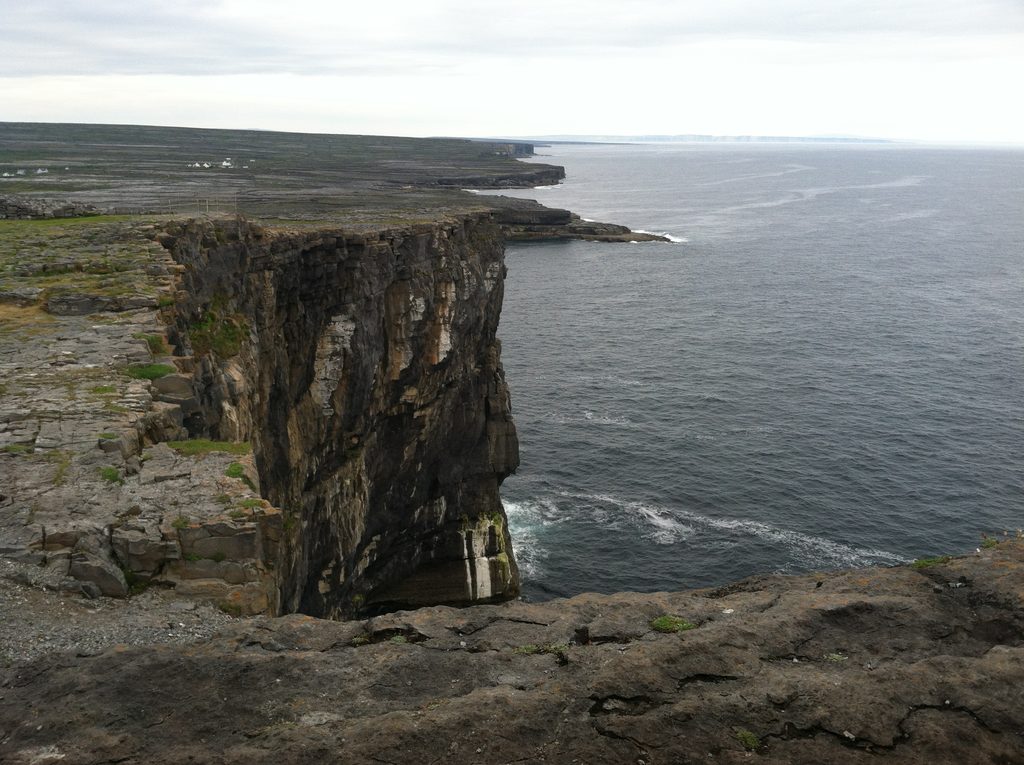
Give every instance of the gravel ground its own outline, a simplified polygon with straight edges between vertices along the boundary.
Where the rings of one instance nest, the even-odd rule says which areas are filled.
[[[80,655],[92,655],[116,645],[141,646],[155,644],[187,644],[205,640],[227,625],[239,621],[211,606],[174,599],[169,591],[154,588],[125,600],[102,598],[90,600],[85,597],[42,589],[32,567],[0,559],[0,666],[30,660],[46,653],[72,651]]]

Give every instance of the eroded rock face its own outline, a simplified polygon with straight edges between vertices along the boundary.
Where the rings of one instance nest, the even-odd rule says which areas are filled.
[[[162,241],[183,268],[175,346],[179,353],[197,352],[193,375],[194,407],[183,406],[190,435],[253,441],[264,495],[285,514],[279,567],[280,610],[342,618],[364,609],[444,603],[461,604],[507,599],[518,593],[518,575],[497,487],[518,465],[518,446],[495,333],[503,295],[503,246],[499,228],[485,215],[367,235],[324,230],[314,232],[267,230],[236,221],[171,225]],[[221,331],[237,339],[236,347],[217,348]]]

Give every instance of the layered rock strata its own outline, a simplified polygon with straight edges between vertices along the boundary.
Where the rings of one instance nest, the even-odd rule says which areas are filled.
[[[194,356],[193,388],[198,404],[185,420],[191,434],[252,443],[266,498],[285,513],[279,573],[279,610],[340,617],[368,608],[500,600],[518,593],[518,576],[498,492],[499,483],[518,465],[518,449],[496,336],[505,274],[501,233],[485,215],[385,232],[353,235],[341,230],[277,231],[231,221],[169,226],[161,240],[184,269],[173,342],[185,356]],[[237,348],[195,351],[200,334],[240,334]]]
[[[501,233],[485,213],[429,224],[358,233],[328,226],[273,230],[233,219],[148,224],[74,223],[77,236],[118,242],[120,256],[91,280],[87,256],[42,257],[27,274],[11,266],[4,319],[13,331],[0,350],[0,469],[0,555],[46,571],[42,581],[50,587],[118,598],[155,584],[237,614],[298,611],[331,617],[418,604],[490,602],[517,594],[518,574],[498,493],[499,482],[518,465],[518,449],[496,336],[504,273]],[[141,293],[134,308],[119,290],[122,281]]]

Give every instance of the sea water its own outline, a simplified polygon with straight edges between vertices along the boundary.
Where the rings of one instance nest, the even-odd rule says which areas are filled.
[[[632,244],[550,243],[510,245],[501,335],[523,463],[501,489],[528,599],[537,600],[587,591],[660,590],[719,585],[746,575],[897,563],[927,555],[973,551],[983,534],[995,535],[1024,525],[1024,151],[881,146],[760,145],[564,146],[541,148],[539,160],[565,165],[568,180],[556,187],[511,193],[592,218],[670,235],[677,242]]]

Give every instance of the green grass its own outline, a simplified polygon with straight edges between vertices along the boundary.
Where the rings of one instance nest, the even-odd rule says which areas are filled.
[[[746,729],[738,728],[735,731],[735,737],[744,748],[749,751],[754,751],[760,747],[761,743],[758,737],[752,732]]]
[[[186,528],[190,525],[190,521],[188,517],[183,515],[178,515],[171,523],[171,527],[177,530],[182,530]]]
[[[264,504],[264,500],[256,498],[247,498],[242,500],[238,503],[240,507],[248,509],[252,509],[258,507],[262,507]]]
[[[245,477],[245,468],[241,463],[233,462],[228,467],[225,472],[225,476],[233,478],[241,478]]]
[[[841,653],[827,653],[823,655],[823,659],[828,662],[833,663],[842,663],[848,660],[849,657]]]
[[[950,556],[938,556],[936,557],[931,557],[919,558],[911,563],[912,568],[919,570],[925,569],[936,566],[946,564],[951,560]]]
[[[104,480],[112,483],[123,484],[124,482],[117,468],[108,466],[106,467],[99,468],[100,477]]]
[[[110,385],[99,385],[101,386],[96,386],[90,389],[91,393],[99,395],[116,394],[117,390],[116,386]]]
[[[157,356],[169,354],[170,350],[163,335],[155,334],[148,334],[140,333],[133,335],[134,338],[146,341],[148,349],[152,355]]]
[[[236,509],[229,512],[228,514],[230,518],[237,520],[241,520],[249,517],[250,514],[245,511],[240,509]]]
[[[118,436],[116,433],[108,432],[98,433],[98,438],[105,440],[110,440],[118,438]]]
[[[983,535],[980,547],[985,549],[989,549],[997,546],[999,543],[998,539],[993,537],[988,537],[987,535]]]
[[[11,454],[24,454],[32,451],[32,447],[24,444],[10,444],[2,447],[1,451]]]
[[[243,455],[251,452],[251,444],[244,442],[215,441],[204,439],[191,439],[183,441],[171,441],[166,444],[179,453],[188,456],[197,456],[212,453],[226,453],[238,455]]]
[[[226,309],[227,300],[222,297],[217,297],[212,302],[202,319],[191,324],[189,328],[189,336],[193,350],[196,355],[205,355],[211,352],[220,358],[228,358],[238,355],[249,332],[245,318],[239,314],[229,314]]]
[[[650,627],[657,632],[666,633],[674,633],[693,629],[698,626],[681,617],[673,615],[663,615],[653,619],[650,623]]]
[[[177,370],[174,366],[163,364],[136,364],[128,367],[127,374],[134,379],[141,379],[154,380],[176,372]]]

